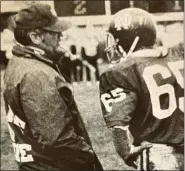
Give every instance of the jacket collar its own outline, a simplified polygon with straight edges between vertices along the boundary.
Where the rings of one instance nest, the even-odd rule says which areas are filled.
[[[43,61],[48,62],[48,63],[53,64],[53,61],[48,59],[49,58],[44,57],[46,56],[45,50],[44,52],[42,49],[32,46],[27,46],[27,48],[31,49],[34,53],[37,58]]]
[[[32,46],[25,46],[18,44],[16,44],[13,48],[12,52],[13,54],[14,55],[18,57],[31,58],[38,60],[48,65],[54,69],[60,74],[60,70],[57,63],[55,63],[51,60],[50,60],[46,57],[46,53],[42,50],[39,48]]]

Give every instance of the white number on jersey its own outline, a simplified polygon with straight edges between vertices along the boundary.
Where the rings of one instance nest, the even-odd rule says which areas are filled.
[[[170,69],[170,70],[168,68],[161,65],[156,65],[150,66],[145,68],[143,73],[143,77],[146,83],[149,90],[150,95],[151,99],[153,114],[156,118],[161,119],[167,118],[167,117],[171,116],[176,109],[177,108],[177,104],[176,99],[174,87],[170,84],[160,85],[162,86],[157,86],[157,84],[155,80],[154,79],[154,75],[158,73],[160,73],[163,78],[166,79],[172,76],[171,71],[172,72],[176,78],[177,81],[181,88],[184,89],[183,77],[180,71],[180,70],[184,69],[184,62],[182,61],[178,61],[176,62],[169,62],[168,65]],[[161,109],[160,105],[160,101],[159,97],[164,94],[168,94],[169,96],[169,108],[167,109]],[[183,113],[184,111],[184,107],[183,109],[184,101],[184,97],[181,97],[178,99],[179,103],[179,108]]]
[[[126,98],[126,94],[124,93],[122,88],[117,88],[115,89],[110,91],[110,95],[109,93],[105,93],[101,95],[101,100],[107,112],[111,112],[112,110],[112,105],[113,103],[117,103],[125,99]]]
[[[13,147],[15,154],[15,158],[17,162],[30,162],[34,161],[33,158],[32,154],[27,154],[31,152],[31,145],[27,144],[19,144],[15,143],[16,139],[16,135],[14,131],[10,125],[10,123],[11,123],[19,127],[21,132],[24,133],[25,126],[25,122],[21,120],[18,116],[14,115],[13,111],[11,109],[9,105],[9,110],[7,114],[8,128],[10,133],[10,137],[13,143]]]
[[[31,145],[27,144],[19,144],[13,143],[13,147],[15,155],[15,160],[18,162],[30,162],[34,161],[33,156],[32,158],[32,154],[28,154],[28,152],[31,152]]]

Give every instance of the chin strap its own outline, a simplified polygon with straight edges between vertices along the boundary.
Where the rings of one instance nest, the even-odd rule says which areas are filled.
[[[121,56],[123,57],[118,60],[119,61],[110,62],[113,64],[118,63],[122,60],[125,60],[132,54],[136,47],[138,43],[139,39],[138,35],[137,38],[136,36],[128,52],[127,54],[120,45],[118,45],[118,49],[119,51],[122,55]]]
[[[126,60],[133,52],[136,47],[137,44],[139,40],[139,37],[138,36],[136,37],[135,38],[127,54],[126,53],[126,57],[124,59]]]

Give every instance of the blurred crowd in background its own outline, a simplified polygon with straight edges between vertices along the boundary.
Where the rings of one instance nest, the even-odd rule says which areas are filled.
[[[59,61],[60,67],[61,72],[68,82],[79,82],[81,81],[94,82],[98,81],[99,77],[99,69],[101,65],[107,62],[104,52],[106,39],[106,33],[107,25],[102,25],[94,26],[89,20],[86,25],[82,27],[74,26],[63,34],[61,41],[61,46],[67,51],[63,55],[63,62]],[[11,49],[15,43],[13,31],[15,27],[15,22],[14,22],[16,11],[1,12],[2,24],[0,29],[1,33],[1,41],[0,62],[5,66],[7,65],[8,61],[12,56]],[[158,23],[158,36],[161,43],[162,44],[169,47],[178,46],[182,48],[183,46],[183,21],[169,22]],[[117,8],[120,7],[119,4],[114,4]],[[53,12],[57,15],[53,7]],[[59,10],[59,4],[57,8]]]

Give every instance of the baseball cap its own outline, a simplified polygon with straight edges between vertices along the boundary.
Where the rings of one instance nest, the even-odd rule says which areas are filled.
[[[54,16],[51,11],[50,6],[46,4],[36,3],[32,3],[30,6],[19,11],[15,18],[16,26],[20,28],[27,29],[41,28],[49,31],[56,32],[61,32],[66,30],[71,27],[71,23],[67,21],[63,20],[59,20],[58,17]]]

